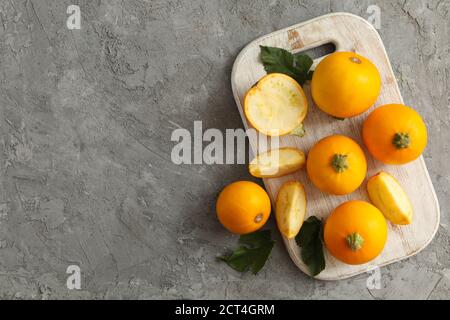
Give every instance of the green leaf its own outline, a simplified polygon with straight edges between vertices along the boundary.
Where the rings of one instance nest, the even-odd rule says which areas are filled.
[[[318,226],[320,226],[322,221],[315,216],[311,216],[306,220],[305,220],[302,226],[300,231],[297,235],[295,239],[297,243],[300,247],[305,247],[309,245],[315,239],[317,231]]]
[[[236,270],[240,272],[244,272],[248,270],[248,269],[251,264],[251,260],[252,254],[249,254],[249,249],[245,247],[238,247],[233,253],[228,256],[223,256],[218,258],[225,262],[231,267]]]
[[[271,242],[257,249],[252,249],[256,251],[254,251],[253,262],[251,265],[251,269],[252,273],[256,275],[264,266],[269,257],[275,242]]]
[[[298,245],[302,248],[301,255],[303,262],[307,265],[311,275],[315,276],[321,272],[325,267],[325,261],[322,242],[324,237],[322,235],[323,231],[322,222],[316,216],[311,216],[304,222],[300,230],[299,234],[295,238]]]
[[[253,248],[260,246],[262,244],[272,241],[271,238],[270,230],[259,230],[261,231],[254,232],[249,234],[241,235],[239,239],[239,243],[242,244],[247,245]]]
[[[271,239],[270,230],[264,230],[241,236],[239,240],[240,246],[228,255],[219,257],[219,259],[225,262],[234,269],[240,272],[244,272],[250,269],[256,275],[263,267],[268,258],[269,257],[275,242]]]
[[[276,72],[288,75],[295,79],[302,86],[306,81],[311,79],[312,75],[312,71],[310,71],[313,61],[310,57],[304,54],[296,55],[295,56],[285,49],[273,47],[260,46],[261,51],[260,56],[262,62],[267,73],[274,73]]]
[[[322,242],[321,243],[320,239],[312,242],[309,246],[302,248],[301,256],[303,261],[308,267],[311,275],[314,276],[318,275],[321,271],[325,269],[325,258],[324,258]]]
[[[260,46],[261,51],[260,54],[261,59],[264,65],[265,70],[269,73],[278,72],[286,73],[287,72],[292,74],[292,70],[294,65],[294,56],[288,51],[284,49],[264,46]]]
[[[295,68],[297,76],[296,80],[297,79],[301,85],[308,80],[309,75],[309,71],[313,63],[313,60],[308,56],[303,54],[301,55],[296,55],[294,59],[295,63]],[[299,78],[301,81],[298,80]]]

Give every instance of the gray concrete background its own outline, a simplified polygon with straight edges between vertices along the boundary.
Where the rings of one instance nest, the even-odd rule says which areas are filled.
[[[450,298],[450,270],[449,223],[450,195],[449,98],[450,48],[449,41],[450,1],[374,1],[285,1],[95,0],[0,0],[0,298],[7,298],[286,298],[305,299],[328,298],[386,299],[393,298]],[[385,44],[406,102],[420,110],[428,125],[430,138],[425,158],[441,204],[441,225],[433,242],[419,255],[381,269],[381,290],[366,289],[367,274],[338,282],[317,282],[300,272],[290,260],[277,232],[273,232],[277,242],[270,259],[259,275],[240,274],[215,260],[216,255],[235,245],[237,238],[224,231],[215,218],[214,205],[217,192],[230,181],[250,178],[244,165],[173,165],[170,160],[172,130],[179,126],[192,130],[194,120],[202,120],[204,128],[235,128],[243,127],[230,90],[230,74],[233,60],[244,45],[258,36],[329,12],[348,11],[367,18],[366,8],[373,3],[381,8],[381,36]],[[72,264],[80,265],[82,273],[82,289],[70,291],[66,288],[66,267]],[[65,26],[69,4],[79,4],[82,11],[82,30],[69,31]],[[275,231],[272,219],[268,226]]]

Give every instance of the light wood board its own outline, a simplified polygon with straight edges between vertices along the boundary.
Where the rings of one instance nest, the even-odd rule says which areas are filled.
[[[291,175],[263,180],[273,204],[279,188],[287,180],[297,180],[304,184],[308,199],[307,216],[316,215],[324,220],[336,206],[347,200],[358,199],[369,201],[366,189],[367,178],[383,170],[390,173],[397,178],[411,199],[414,210],[413,222],[407,226],[397,226],[389,224],[388,240],[382,254],[367,264],[352,266],[340,262],[325,251],[326,268],[315,278],[325,280],[339,280],[372,270],[376,266],[380,267],[409,257],[424,249],[434,236],[438,228],[440,216],[439,205],[424,161],[422,157],[406,165],[400,166],[385,165],[373,159],[362,144],[360,133],[362,122],[373,109],[380,105],[390,103],[404,103],[383,44],[376,30],[365,20],[355,15],[344,13],[333,13],[271,33],[253,41],[245,47],[237,57],[233,67],[231,79],[234,96],[245,127],[250,128],[243,113],[243,98],[248,89],[266,74],[259,58],[260,45],[280,47],[295,53],[309,49],[330,42],[334,43],[337,51],[353,51],[368,58],[377,66],[382,78],[382,87],[380,96],[372,108],[360,116],[342,121],[336,120],[322,112],[311,102],[309,84],[304,86],[310,105],[305,121],[306,135],[302,138],[289,135],[280,138],[280,146],[291,146],[299,148],[307,153],[314,143],[322,138],[332,134],[343,134],[355,139],[364,149],[368,163],[368,170],[366,179],[358,190],[347,196],[334,196],[323,193],[311,184],[304,169]],[[291,258],[298,268],[307,273],[307,268],[303,263],[300,256],[300,249],[294,240],[283,239]],[[256,140],[249,136],[251,148],[255,151]]]

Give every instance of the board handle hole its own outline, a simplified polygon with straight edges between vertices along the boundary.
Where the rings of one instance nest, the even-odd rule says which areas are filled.
[[[331,42],[327,42],[318,46],[307,48],[304,50],[299,50],[301,51],[295,53],[294,55],[302,54],[306,54],[314,60],[320,58],[321,58],[332,53],[336,51],[336,47],[335,43]]]

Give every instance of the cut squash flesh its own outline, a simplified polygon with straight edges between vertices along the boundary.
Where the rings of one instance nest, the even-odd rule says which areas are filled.
[[[244,101],[244,110],[246,117],[252,126],[260,132],[270,136],[278,136],[290,133],[300,126],[301,126],[307,112],[308,104],[306,97],[302,88],[294,79],[284,74],[276,73],[272,73],[265,76],[254,86],[247,92]]]
[[[279,177],[296,171],[300,169],[305,165],[306,159],[305,154],[301,151],[295,148],[281,148],[268,151],[260,154],[251,161],[249,165],[249,171],[251,175],[260,178],[270,178]]]
[[[276,219],[278,227],[282,235],[289,239],[294,238],[299,232],[304,220],[306,213],[306,194],[303,186],[300,182],[294,181],[289,181],[281,186],[277,196],[276,205]]]
[[[413,210],[411,203],[407,195],[396,179],[386,172],[381,172],[369,179],[367,186],[369,197],[371,201],[383,214],[391,223],[402,225],[410,224],[412,220]]]

